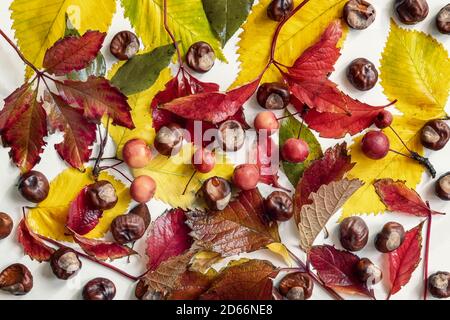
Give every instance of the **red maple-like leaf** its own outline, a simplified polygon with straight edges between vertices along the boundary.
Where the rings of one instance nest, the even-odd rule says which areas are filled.
[[[34,99],[33,91],[31,88],[31,83],[24,83],[21,87],[17,89],[10,95],[4,100],[4,106],[0,113],[0,134],[7,127],[9,123],[14,123],[19,116],[21,115],[18,111],[22,109],[24,105],[30,105]]]
[[[389,297],[400,291],[402,287],[408,283],[412,274],[419,264],[420,260],[422,245],[422,235],[423,221],[421,224],[406,233],[405,238],[401,246],[394,251],[389,253],[389,269],[391,289],[389,295]]]
[[[367,287],[365,283],[360,281],[355,272],[356,264],[360,261],[359,257],[347,251],[341,251],[332,246],[326,245],[321,246],[313,246],[309,253],[309,257],[312,265],[316,270],[320,278],[325,284],[326,286],[351,294],[363,294],[373,298],[373,295]]]
[[[81,247],[85,253],[99,260],[105,261],[109,259],[113,260],[137,254],[134,250],[126,246],[121,245],[117,243],[85,238],[75,233],[74,232],[73,238],[77,244]]]
[[[416,191],[407,187],[404,181],[395,181],[391,179],[379,179],[374,184],[377,193],[382,201],[386,206],[388,210],[401,212],[421,217],[428,217],[430,213],[433,214],[443,214],[438,212],[431,210]]]
[[[351,157],[348,153],[346,142],[335,146],[326,151],[323,158],[315,161],[305,171],[302,178],[296,188],[294,199],[294,214],[297,224],[300,222],[300,217],[301,209],[304,205],[313,203],[309,198],[311,193],[317,192],[322,185],[326,185],[334,181],[341,180],[345,175],[349,171],[353,168],[355,164],[351,163]]]
[[[113,124],[122,126],[131,129],[135,128],[132,120],[130,111],[131,109],[127,101],[127,97],[116,88],[112,86],[107,79],[100,77],[90,76],[86,82],[68,80],[56,83],[57,88],[62,98],[69,106],[83,110],[85,118],[98,122],[106,114],[110,116],[113,120]]]
[[[48,261],[50,260],[52,255],[55,251],[53,248],[49,247],[32,231],[31,231],[25,218],[24,217],[19,224],[17,232],[18,236],[18,241],[22,246],[26,255],[28,255],[31,259],[39,262]]]
[[[99,221],[103,214],[103,211],[91,208],[88,201],[87,197],[87,193],[88,187],[84,187],[75,199],[71,202],[68,213],[66,226],[77,234],[84,235],[88,233],[92,230],[98,225]]]
[[[78,71],[87,67],[96,57],[102,46],[106,33],[102,33],[97,31],[87,31],[83,36],[79,37],[72,36],[64,38],[56,42],[52,47],[48,49],[45,55],[43,65],[49,73],[61,76],[73,71]]]
[[[149,236],[147,240],[147,250],[146,252],[149,258],[148,268],[153,271],[163,262],[170,258],[181,254],[191,247],[192,243],[192,239],[189,234],[190,230],[186,224],[186,217],[185,212],[181,209],[172,209],[158,218],[154,223],[151,228]]]

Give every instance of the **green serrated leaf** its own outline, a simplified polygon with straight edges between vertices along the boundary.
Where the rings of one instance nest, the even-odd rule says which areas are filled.
[[[286,175],[293,186],[297,186],[298,183],[304,172],[310,165],[313,161],[323,157],[322,149],[320,144],[312,132],[304,125],[301,132],[300,138],[307,142],[309,146],[310,152],[309,156],[305,162],[301,163],[291,163],[286,161],[282,161],[283,168]],[[282,121],[279,136],[279,143],[281,147],[289,138],[297,138],[301,127],[301,124],[295,117],[291,116]],[[293,115],[288,111],[286,111],[286,116]]]
[[[151,87],[157,79],[161,71],[170,63],[171,59],[175,52],[174,46],[170,44],[157,48],[150,52],[136,56],[131,59],[120,68],[111,80],[111,83],[120,89],[125,95],[132,95],[143,91]]]
[[[215,34],[222,44],[223,47],[247,18],[250,12],[254,2],[254,0],[202,0],[203,6],[209,22]]]

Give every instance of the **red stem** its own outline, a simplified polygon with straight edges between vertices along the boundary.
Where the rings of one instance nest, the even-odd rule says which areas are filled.
[[[169,36],[170,37],[177,52],[178,60],[180,67],[184,76],[183,65],[183,61],[180,49],[178,43],[175,38],[168,25],[167,18],[167,1],[169,0],[164,0],[163,3],[163,15],[164,27]]]
[[[428,217],[427,227],[426,240],[425,250],[424,265],[424,286],[423,299],[427,301],[428,285],[428,270],[429,256],[429,252],[431,237],[432,218],[432,214],[430,210]],[[427,203],[428,207],[429,207],[428,201]]]

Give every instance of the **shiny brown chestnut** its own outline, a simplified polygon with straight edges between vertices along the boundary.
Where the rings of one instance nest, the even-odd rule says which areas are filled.
[[[0,274],[0,290],[6,291],[12,294],[17,296],[24,295],[30,292],[33,287],[33,277],[29,269],[25,265],[21,264],[14,264],[4,269]]]
[[[214,51],[210,44],[200,41],[193,44],[188,50],[186,54],[186,62],[189,67],[193,70],[200,73],[205,73],[212,69],[215,63],[216,56]]]
[[[447,173],[441,176],[438,180],[435,185],[435,191],[438,197],[446,201],[450,201],[450,172],[447,172]]]
[[[133,242],[138,240],[142,238],[146,230],[145,223],[144,219],[137,215],[133,214],[129,214],[116,217],[111,224],[111,232],[116,242],[120,244],[125,244]]]
[[[364,0],[349,0],[344,7],[344,18],[347,23],[350,27],[354,29],[361,30],[368,28],[375,20],[376,16],[376,11],[373,5],[368,2]]]
[[[237,151],[242,148],[244,144],[246,135],[244,130],[242,126],[238,121],[232,120],[228,120],[223,123],[219,126],[218,133],[218,142],[223,151],[233,152]]]
[[[374,64],[368,60],[364,58],[358,58],[351,62],[347,69],[347,77],[350,83],[357,89],[361,91],[367,91],[373,88],[376,84],[378,80],[378,72]]]
[[[288,17],[288,15],[292,12],[294,8],[294,4],[293,0],[273,0],[269,5],[267,9],[267,15],[270,19],[278,22]]]
[[[82,263],[79,258],[76,252],[69,248],[63,248],[58,250],[52,255],[50,263],[53,272],[58,279],[66,280],[75,275],[82,267]]]
[[[344,248],[350,251],[358,251],[363,249],[366,245],[368,241],[369,230],[366,224],[362,218],[354,216],[355,217],[349,217],[343,220],[339,226],[340,236],[340,242]]]
[[[282,83],[278,83],[265,83],[261,85],[258,89],[257,94],[257,100],[260,106],[267,109],[272,110],[283,109],[287,107],[290,101],[290,91],[288,86]]]
[[[448,272],[439,271],[429,276],[428,283],[428,288],[431,295],[437,298],[441,299],[450,297],[450,288],[449,284],[450,280],[450,273]]]
[[[173,123],[166,126],[161,127],[157,134],[155,138],[154,145],[155,149],[161,154],[165,156],[173,156],[179,153],[181,149],[182,145],[183,137],[183,133],[181,127],[177,124]]]
[[[145,226],[145,230],[147,229],[151,222],[151,215],[147,205],[144,203],[145,204],[140,204],[133,208],[129,213],[129,214],[133,214],[138,216],[142,218],[144,221]]]
[[[84,287],[82,292],[82,296],[84,300],[113,300],[115,296],[116,292],[116,288],[113,282],[105,278],[95,278],[87,283]]]
[[[141,279],[137,284],[135,290],[135,295],[137,299],[142,300],[148,301],[159,300],[164,300],[164,293],[149,289],[149,287],[145,282],[145,281]]]
[[[118,198],[114,187],[109,181],[102,180],[88,186],[86,194],[88,200],[92,208],[100,210],[108,210],[114,208],[118,201]]]
[[[314,285],[312,278],[306,273],[300,272],[295,272],[287,275],[280,281],[279,286],[279,292],[285,297],[289,300],[307,300],[312,296]]]
[[[0,240],[7,238],[11,233],[13,228],[13,221],[11,217],[7,214],[2,212],[0,212]]]
[[[19,180],[18,187],[19,191],[24,198],[29,201],[33,203],[39,203],[46,199],[48,195],[50,187],[47,179],[43,173],[36,171],[31,171],[26,173],[21,176]]]
[[[282,222],[287,221],[292,218],[294,212],[293,207],[293,202],[291,197],[287,193],[280,191],[276,191],[271,193],[264,202],[264,208],[267,215],[274,221],[278,221]]]
[[[217,211],[224,210],[229,203],[231,199],[232,191],[231,184],[226,180],[220,177],[212,177],[205,181],[202,186],[202,191],[203,197],[209,209]]]
[[[412,25],[422,21],[426,18],[429,12],[429,8],[428,4],[426,0],[396,0],[394,4],[394,8],[396,12],[398,18],[401,22],[405,24]]]
[[[111,42],[110,47],[110,51],[113,56],[120,60],[126,60],[130,59],[136,55],[139,50],[140,44],[139,40],[135,34],[129,31],[121,31],[115,35]]]
[[[441,33],[446,34],[450,34],[450,3],[449,3],[439,11],[438,15],[436,17],[436,24],[437,28]]]
[[[356,265],[356,274],[361,282],[365,283],[370,282],[371,285],[374,285],[378,283],[382,280],[382,272],[380,268],[374,264],[373,264],[371,260],[367,258],[362,258]]]
[[[382,232],[378,233],[375,239],[375,246],[377,250],[383,253],[388,253],[393,251],[400,247],[404,240],[405,235],[405,231],[402,225],[396,222],[387,222],[383,227]]]
[[[445,121],[441,120],[431,120],[425,124],[421,131],[421,141],[422,145],[429,149],[437,151],[444,148],[448,142],[450,138],[450,128]]]

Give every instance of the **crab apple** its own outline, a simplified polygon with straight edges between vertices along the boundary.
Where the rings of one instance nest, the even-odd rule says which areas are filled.
[[[192,158],[192,164],[195,169],[199,172],[205,174],[210,172],[214,169],[216,162],[215,156],[213,152],[209,150],[204,148],[199,148],[194,154]]]
[[[124,147],[122,152],[125,163],[131,168],[135,169],[139,169],[145,167],[151,161],[152,157],[152,151],[144,140],[140,139],[132,139],[127,142]]]
[[[368,157],[375,160],[381,159],[385,157],[389,152],[390,144],[388,137],[381,131],[370,131],[363,137],[361,147],[364,154]]]
[[[374,122],[377,128],[382,129],[384,129],[388,127],[392,124],[393,120],[393,116],[392,113],[387,110],[382,110],[376,117]]]
[[[133,199],[134,200],[139,203],[146,203],[151,200],[154,196],[156,189],[156,182],[149,176],[144,175],[136,178],[132,183],[130,189],[130,194]]]
[[[254,126],[256,131],[258,131],[266,130],[269,136],[275,133],[279,128],[280,127],[279,122],[276,116],[273,112],[269,111],[264,111],[259,113],[256,117],[254,121]]]
[[[307,143],[302,139],[290,138],[284,144],[281,151],[282,158],[286,161],[293,163],[299,163],[304,162],[308,158],[309,154],[309,147]]]
[[[234,171],[233,178],[233,182],[235,186],[244,191],[255,189],[260,179],[260,172],[259,168],[255,165],[251,164],[244,164],[236,167]]]

